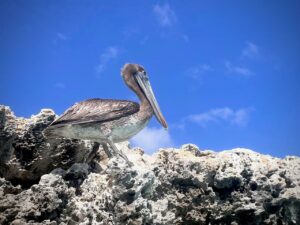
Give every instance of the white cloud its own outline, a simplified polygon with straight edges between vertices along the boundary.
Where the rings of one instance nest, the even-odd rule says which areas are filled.
[[[114,59],[118,56],[120,51],[119,50],[118,48],[114,46],[109,46],[111,47],[106,48],[104,52],[104,53],[101,54],[100,58],[100,62],[98,66],[97,65],[96,70],[98,73],[102,73],[106,67],[109,62]]]
[[[234,65],[237,64],[239,62],[245,64],[248,60],[246,59],[256,59],[261,56],[260,55],[259,51],[259,47],[255,44],[252,42],[248,41],[245,43],[246,45],[242,51],[242,52],[239,58],[240,58],[240,60],[234,63],[229,62],[231,61],[226,61],[225,64],[225,68],[226,72],[236,74],[238,74],[245,77],[248,77],[255,74],[254,72],[247,67],[238,65]]]
[[[208,123],[215,122],[215,123],[222,122],[228,122],[235,125],[240,126],[246,126],[248,122],[249,116],[249,114],[252,109],[253,108],[243,108],[236,110],[234,110],[228,107],[222,107],[224,108],[220,108],[212,109],[208,111],[203,113],[190,115],[186,117],[186,121],[188,121],[196,123],[203,127],[207,126]]]
[[[232,65],[232,63],[228,61],[225,64],[225,65],[227,72],[232,73],[238,74],[246,77],[249,76],[253,75],[254,73],[249,69],[245,67],[237,66]]]
[[[152,127],[153,128],[147,127],[131,139],[132,144],[139,147],[143,148],[147,153],[152,153],[162,147],[169,147],[173,146],[173,142],[170,135],[167,131],[162,128],[158,128]]]
[[[249,109],[240,109],[236,111],[233,119],[232,122],[233,123],[240,126],[246,126],[248,122],[249,118],[249,112],[252,111],[252,108],[247,108]]]
[[[160,25],[160,26],[165,27],[169,27],[173,25],[177,22],[177,18],[175,12],[173,11],[168,3],[167,3],[163,5],[156,4],[153,8],[153,10]]]
[[[251,42],[246,42],[246,46],[243,50],[242,52],[242,56],[250,58],[252,58],[256,57],[259,53],[259,51],[258,46]]]
[[[194,67],[189,68],[186,73],[188,73],[186,74],[194,79],[198,79],[204,74],[208,72],[214,71],[214,67],[213,69],[210,65],[206,64],[202,64],[198,65]]]

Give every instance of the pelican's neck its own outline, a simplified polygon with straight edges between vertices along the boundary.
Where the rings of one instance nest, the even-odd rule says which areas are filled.
[[[150,116],[152,116],[153,112],[152,106],[150,104],[148,100],[145,95],[137,84],[134,85],[129,88],[131,88],[133,92],[135,92],[138,97],[140,101],[140,111],[141,113],[148,114]]]

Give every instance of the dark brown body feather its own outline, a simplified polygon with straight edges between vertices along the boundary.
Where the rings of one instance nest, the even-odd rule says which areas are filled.
[[[60,117],[53,122],[50,126],[60,125],[75,124],[79,124],[92,122],[96,122],[100,123],[108,121],[116,120],[122,117],[125,117],[138,112],[140,107],[139,104],[134,102],[125,100],[121,100],[103,99],[96,98],[94,99],[89,99],[75,104],[64,112]]]

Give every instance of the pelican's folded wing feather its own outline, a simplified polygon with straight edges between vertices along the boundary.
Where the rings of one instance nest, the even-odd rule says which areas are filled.
[[[139,111],[139,104],[131,101],[122,100],[100,99],[88,99],[90,100],[83,101],[75,104],[64,112],[61,116],[52,123],[51,126],[57,125],[78,124],[93,122],[102,122],[114,120],[133,114]]]

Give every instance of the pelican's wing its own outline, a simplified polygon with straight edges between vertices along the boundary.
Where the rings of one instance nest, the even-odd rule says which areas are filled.
[[[93,122],[101,122],[114,120],[123,117],[130,115],[139,111],[139,104],[134,102],[123,100],[99,99],[88,99],[90,100],[83,101],[75,104],[64,112],[59,118],[54,121],[51,125],[60,125],[75,124],[79,124]]]

